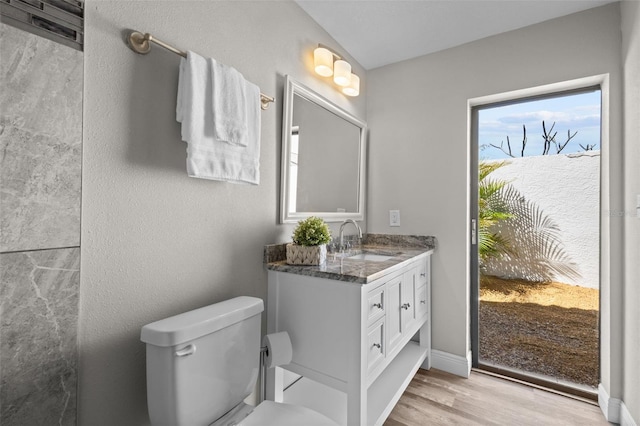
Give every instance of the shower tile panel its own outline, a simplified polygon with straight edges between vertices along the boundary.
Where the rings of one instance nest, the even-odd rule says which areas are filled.
[[[0,22],[0,52],[2,59],[0,63],[0,82],[2,86],[2,94],[0,98],[0,109],[2,116],[8,117],[10,121],[15,120],[20,127],[35,133],[42,133],[78,143],[82,140],[83,60],[82,52],[73,49],[23,31]]]
[[[80,200],[82,125],[82,53],[4,24],[0,24],[0,55],[2,59],[0,63],[0,177],[0,251],[4,252],[78,246],[80,237]]]
[[[71,144],[46,134],[30,132],[0,121],[3,130],[0,136],[0,150],[3,154],[0,173],[0,201],[2,205],[0,220],[0,248],[1,252],[79,246],[80,235],[81,143]]]
[[[1,285],[0,289],[1,311],[0,343],[1,349],[0,422],[3,426],[22,425],[76,425],[77,344],[76,340],[77,328],[79,277],[79,248],[0,254]]]

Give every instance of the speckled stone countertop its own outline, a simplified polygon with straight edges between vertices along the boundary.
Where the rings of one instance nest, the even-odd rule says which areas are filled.
[[[328,253],[326,263],[316,266],[287,265],[286,260],[286,244],[266,245],[264,251],[264,262],[268,270],[283,272],[342,281],[357,284],[367,284],[387,274],[402,268],[416,256],[433,253],[435,249],[435,237],[427,236],[413,236],[378,234],[368,234],[363,237],[362,245],[352,249],[350,255],[355,255],[361,253],[368,253],[393,257],[383,261],[374,261],[354,259],[343,257]]]

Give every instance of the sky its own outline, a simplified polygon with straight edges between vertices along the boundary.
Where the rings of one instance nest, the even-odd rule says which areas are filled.
[[[542,155],[544,143],[542,121],[544,120],[547,131],[552,134],[557,132],[556,141],[560,143],[566,142],[568,136],[566,132],[577,133],[562,150],[562,154],[581,152],[585,150],[580,146],[594,145],[594,150],[600,150],[600,103],[601,91],[596,91],[546,99],[538,100],[479,110],[479,160],[503,159],[511,158],[500,149],[501,144],[506,152],[508,135],[512,153],[516,158],[521,156],[523,136],[523,123],[526,127],[527,141],[523,156],[535,156]],[[552,144],[549,154],[556,154],[556,147]],[[549,130],[555,121],[553,132]]]

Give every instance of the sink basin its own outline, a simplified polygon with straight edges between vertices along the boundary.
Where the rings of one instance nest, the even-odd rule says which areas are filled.
[[[390,256],[371,253],[361,253],[351,256],[347,257],[347,259],[356,260],[360,260],[378,262],[386,261],[391,259],[395,256]]]

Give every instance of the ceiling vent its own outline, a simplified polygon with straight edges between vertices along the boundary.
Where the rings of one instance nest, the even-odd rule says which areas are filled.
[[[74,0],[0,0],[0,22],[4,23],[81,51],[83,50],[84,15],[84,2]]]

